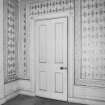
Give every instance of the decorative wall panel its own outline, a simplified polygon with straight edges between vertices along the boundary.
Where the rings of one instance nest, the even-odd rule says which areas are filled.
[[[20,28],[20,33],[19,38],[20,36],[19,41],[19,56],[20,54],[19,59],[19,63],[20,67],[19,72],[19,78],[22,79],[29,79],[29,65],[28,67],[29,62],[27,61],[29,61],[28,56],[28,49],[29,51],[28,46],[28,37],[27,39],[28,34],[29,33],[27,33],[29,29],[27,27],[28,23],[27,25],[27,9],[26,6],[27,6],[26,2],[27,4],[26,0],[22,0],[21,2],[20,0],[20,9],[19,13],[20,17],[19,28],[20,26],[19,30]]]
[[[13,81],[17,79],[18,61],[17,63],[18,57],[17,53],[18,49],[18,45],[17,47],[18,43],[18,0],[6,0],[5,4],[6,8],[5,6],[6,11],[4,12],[6,12],[5,16],[4,16],[6,20],[4,21],[6,21],[5,24],[6,22],[5,26],[6,30],[4,39],[4,46],[5,44],[4,49],[5,49],[4,52],[6,52],[4,56],[6,61],[5,60],[6,64],[5,62],[4,65],[5,67],[6,65],[5,70],[4,72],[6,73],[5,76],[5,83],[8,82],[9,82]]]
[[[27,27],[26,22],[26,1],[24,2],[23,11],[23,37],[24,35],[23,39],[24,49],[23,54],[24,52],[24,62],[23,60],[24,64],[24,77],[28,76],[27,75],[27,38],[26,25]]]
[[[30,0],[29,4],[30,2],[30,6],[29,9],[30,7],[29,14],[32,15],[40,15],[44,14],[55,13],[60,11],[64,11],[68,10],[73,9],[74,4],[73,6],[73,4],[74,0],[44,0],[44,2],[35,2],[34,0]]]
[[[80,65],[80,69],[78,68],[79,71],[76,78],[79,78],[79,83],[78,80],[76,82],[80,84],[100,86],[105,86],[105,0],[81,0],[80,5],[80,34],[81,42],[77,44],[81,44],[80,48],[81,52],[80,57],[81,55],[81,59],[79,63]]]

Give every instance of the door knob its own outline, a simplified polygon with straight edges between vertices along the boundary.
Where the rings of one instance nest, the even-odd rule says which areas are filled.
[[[67,67],[60,67],[61,70],[67,69]]]

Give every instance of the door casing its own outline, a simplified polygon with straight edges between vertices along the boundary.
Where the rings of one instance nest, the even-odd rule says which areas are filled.
[[[58,18],[67,17],[68,21],[68,29],[67,33],[68,31],[67,38],[68,36],[67,43],[67,51],[68,49],[67,54],[67,60],[68,64],[66,65],[68,65],[67,76],[67,100],[68,102],[68,98],[73,96],[73,92],[74,76],[74,16],[73,12],[68,11],[64,11],[66,12],[62,12],[53,14],[48,14],[41,16],[34,16],[30,17],[30,22],[32,26],[33,29],[32,30],[31,34],[33,38],[32,40],[34,41],[32,41],[34,48],[34,50],[30,49],[30,51],[32,50],[34,52],[33,55],[34,53],[33,57],[35,58],[30,58],[35,60],[33,60],[34,62],[34,63],[32,67],[31,67],[34,74],[33,75],[33,81],[34,83],[33,84],[36,91],[36,80],[35,76],[36,77],[35,75],[37,71],[36,67],[36,63],[35,54],[36,54],[35,52],[37,45],[36,47],[35,41],[35,37],[34,33],[35,33],[34,27],[36,27],[35,23],[38,21],[43,20],[54,19]]]

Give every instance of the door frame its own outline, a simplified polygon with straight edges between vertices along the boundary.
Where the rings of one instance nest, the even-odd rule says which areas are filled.
[[[30,40],[31,44],[29,45],[32,45],[30,49],[30,52],[32,52],[31,55],[33,57],[30,57],[30,61],[33,62],[30,68],[31,68],[32,72],[33,73],[34,73],[34,76],[32,73],[33,82],[32,82],[35,92],[35,96],[36,94],[36,77],[35,79],[37,72],[37,63],[36,65],[37,60],[35,58],[36,53],[35,52],[37,45],[36,47],[35,40],[35,30],[36,24],[35,24],[37,21],[49,19],[53,19],[58,18],[67,17],[67,69],[68,67],[67,72],[67,102],[69,98],[73,96],[73,92],[74,76],[74,11],[63,11],[65,12],[60,12],[47,14],[36,16],[32,16],[28,17],[31,19],[29,19],[31,26],[32,30],[31,28],[30,35]]]

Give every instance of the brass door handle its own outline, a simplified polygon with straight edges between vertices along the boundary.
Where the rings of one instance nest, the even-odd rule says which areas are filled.
[[[61,70],[66,70],[68,68],[66,67],[60,67]]]

